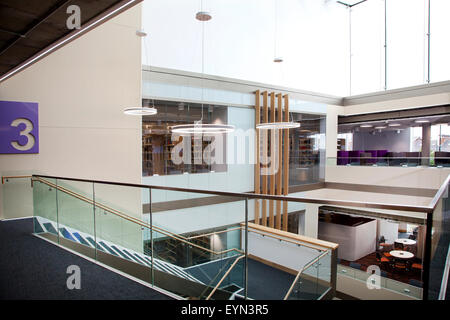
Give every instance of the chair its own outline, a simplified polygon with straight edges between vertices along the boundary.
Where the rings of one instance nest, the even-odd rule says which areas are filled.
[[[378,252],[376,252],[376,256],[377,262],[381,264],[381,266],[384,266],[390,268],[392,261],[387,257],[383,255],[383,256]]]
[[[395,259],[394,262],[394,268],[399,271],[407,271],[407,264],[406,262],[401,260]]]
[[[423,267],[422,268],[422,264],[417,263],[413,263],[411,266],[411,269],[415,271],[422,271]]]

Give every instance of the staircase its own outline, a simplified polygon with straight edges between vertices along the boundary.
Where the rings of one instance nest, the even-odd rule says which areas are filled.
[[[42,217],[33,217],[35,233],[45,233],[47,232],[59,236],[74,242],[93,248],[98,247],[96,249],[136,263],[150,267],[152,266],[151,257],[145,254],[118,245],[97,237],[96,241],[94,240],[94,236],[69,227],[61,224],[59,226],[59,232],[56,231],[58,228],[55,222]],[[188,280],[203,284],[205,283],[202,282],[188,272],[186,272],[184,268],[153,257],[154,269]]]

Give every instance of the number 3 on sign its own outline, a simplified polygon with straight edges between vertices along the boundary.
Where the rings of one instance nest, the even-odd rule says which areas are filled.
[[[24,145],[19,144],[18,141],[13,141],[11,142],[11,146],[17,150],[22,151],[26,151],[31,149],[35,144],[35,138],[30,132],[34,129],[33,124],[30,120],[22,118],[18,118],[11,122],[11,126],[13,127],[17,127],[21,124],[25,124],[25,129],[21,131],[20,132],[20,136],[24,136],[28,139],[27,140],[26,144]]]

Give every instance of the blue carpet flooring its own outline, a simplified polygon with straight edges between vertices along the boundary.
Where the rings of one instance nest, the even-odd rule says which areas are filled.
[[[170,298],[156,291],[93,263],[32,235],[33,227],[32,219],[9,221],[0,221],[0,299],[24,299],[28,300],[45,299],[110,300],[114,299],[129,300],[133,299],[152,300],[165,300]],[[69,265],[76,265],[80,267],[81,273],[81,290],[67,290],[66,281],[69,276],[66,271]]]

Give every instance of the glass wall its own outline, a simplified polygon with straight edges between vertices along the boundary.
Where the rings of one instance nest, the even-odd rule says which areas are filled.
[[[442,166],[448,166],[450,162],[450,128],[448,124],[450,117],[449,113],[440,115],[426,116],[415,118],[390,119],[340,124],[338,127],[339,133],[337,141],[338,145],[338,165],[372,165],[415,166],[419,165]]]
[[[204,73],[207,74],[272,84],[337,95],[345,95],[348,91],[348,34],[347,11],[335,1],[302,0],[298,1],[248,0],[213,0],[203,1],[203,10],[211,13],[212,19],[204,24],[195,19],[195,13],[201,10],[200,0],[180,0],[158,1],[143,1],[143,27],[149,34],[143,49],[148,55],[148,60],[142,63],[160,67],[196,72],[202,72],[202,26],[204,26]],[[283,63],[274,63],[275,54],[283,58]]]
[[[387,88],[392,89],[422,84],[426,83],[427,40],[426,42],[427,24],[427,0],[387,0],[387,15],[386,13],[387,27]]]
[[[244,1],[230,0],[225,3],[220,0],[204,1],[204,9],[212,13],[212,19],[204,25],[204,60],[201,59],[202,45],[202,24],[194,18],[195,12],[200,11],[200,2],[192,0],[162,1],[144,1],[143,12],[143,28],[151,34],[145,42],[143,57],[148,57],[143,63],[155,66],[197,72],[201,71],[203,62],[205,74],[214,75],[285,86],[340,96],[347,96],[417,85],[450,79],[449,45],[450,25],[447,15],[450,9],[450,3],[446,0],[394,0],[334,1],[301,0],[295,1],[253,0]],[[283,58],[283,63],[273,63],[275,55]]]
[[[293,121],[300,122],[302,127],[289,130],[290,136],[290,151],[289,184],[292,186],[317,182],[323,177],[321,174],[321,154],[324,150],[325,138],[325,128],[324,124],[325,120],[324,116],[296,113],[292,113]]]
[[[446,0],[432,0],[430,6],[430,15],[431,17],[430,22],[431,26],[430,49],[430,76],[432,82],[450,80],[450,59],[448,58],[450,55],[450,43],[449,39],[450,27],[450,19],[448,19],[448,14],[450,11],[450,1]]]
[[[318,238],[324,240],[331,241],[339,244],[338,257],[338,272],[339,276],[349,277],[355,280],[367,282],[368,291],[370,285],[374,288],[391,291],[417,299],[421,299],[423,295],[424,279],[423,269],[425,258],[426,219],[409,216],[402,216],[397,212],[386,211],[382,213],[324,206],[319,208]]]
[[[172,136],[171,131],[172,126],[183,124],[192,124],[202,119],[202,124],[208,124],[212,123],[227,124],[227,107],[207,104],[205,105],[190,103],[167,101],[152,101],[144,99],[142,105],[154,105],[158,112],[156,115],[142,117],[142,142],[143,176],[158,175],[167,175],[191,173],[220,172],[226,171],[226,162],[214,164],[209,160],[220,147],[225,158],[226,148],[225,143],[219,145],[215,144],[215,150],[210,152],[208,147],[217,140],[219,135],[215,134],[207,138],[202,136],[198,137],[194,135]],[[176,161],[172,156],[179,155],[184,161]],[[220,135],[224,143],[226,136]]]
[[[351,7],[350,55],[351,59],[351,95],[380,91],[384,89],[393,89],[424,84],[430,82],[446,81],[450,79],[450,63],[448,59],[450,52],[449,38],[450,34],[450,23],[447,17],[450,7],[449,1],[443,0],[368,0]]]

